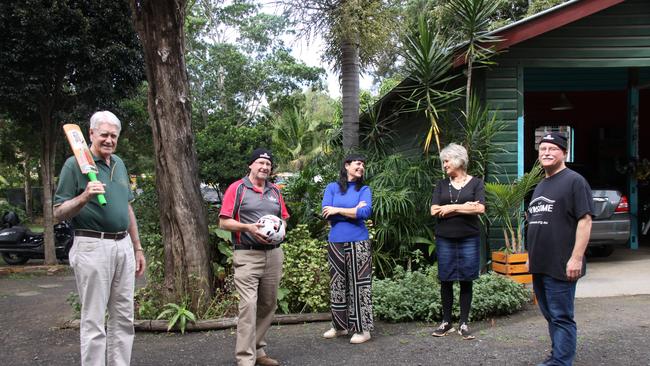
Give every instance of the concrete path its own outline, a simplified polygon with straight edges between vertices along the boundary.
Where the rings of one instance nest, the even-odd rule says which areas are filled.
[[[587,273],[583,278],[579,280],[576,291],[576,297],[581,298],[650,294],[650,247],[642,247],[636,250],[626,249],[616,249],[610,257],[602,258],[588,258],[587,267]]]

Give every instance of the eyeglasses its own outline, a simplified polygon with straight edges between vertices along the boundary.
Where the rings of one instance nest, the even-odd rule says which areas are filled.
[[[538,151],[542,153],[550,152],[552,153],[557,152],[561,150],[559,147],[551,146],[549,147],[543,147],[545,148],[540,147]]]

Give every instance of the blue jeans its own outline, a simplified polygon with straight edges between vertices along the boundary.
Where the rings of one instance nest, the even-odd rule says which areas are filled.
[[[552,351],[551,360],[545,365],[572,365],[574,360],[576,351],[577,329],[574,319],[574,305],[576,282],[558,280],[546,275],[540,274],[533,274],[533,285],[535,294],[541,311],[548,323],[549,332],[552,343]]]

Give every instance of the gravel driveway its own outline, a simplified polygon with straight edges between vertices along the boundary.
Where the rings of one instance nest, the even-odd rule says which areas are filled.
[[[362,345],[350,345],[345,338],[326,340],[320,338],[320,334],[329,327],[327,323],[318,323],[273,327],[269,334],[268,354],[281,360],[283,365],[317,366],[328,365],[533,365],[542,360],[550,347],[546,331],[546,323],[534,305],[515,315],[472,324],[478,340],[464,341],[455,335],[442,338],[430,337],[435,325],[419,322],[395,324],[378,322],[372,340]],[[78,330],[57,328],[73,314],[65,299],[74,289],[74,278],[69,275],[42,276],[22,275],[0,276],[0,365],[79,365],[78,346]],[[576,312],[579,330],[578,351],[575,365],[593,366],[600,365],[639,365],[650,366],[650,321],[648,315],[650,308],[650,295],[628,296],[578,299]],[[137,333],[134,348],[132,365],[234,365],[234,329],[190,334]]]

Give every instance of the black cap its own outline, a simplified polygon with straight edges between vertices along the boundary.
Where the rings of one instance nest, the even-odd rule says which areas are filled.
[[[251,157],[249,161],[249,165],[256,161],[257,159],[262,158],[269,160],[273,165],[273,159],[271,151],[263,148],[257,148],[252,152]]]
[[[566,152],[567,148],[567,138],[563,135],[559,133],[555,132],[551,132],[544,135],[541,140],[540,144],[543,142],[551,143],[559,147]]]

